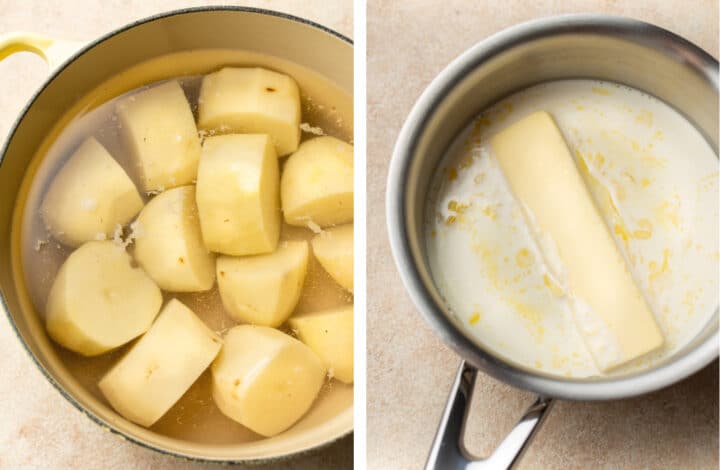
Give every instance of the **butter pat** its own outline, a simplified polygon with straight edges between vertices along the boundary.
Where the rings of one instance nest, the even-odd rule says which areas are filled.
[[[515,197],[525,208],[533,229],[538,236],[551,238],[562,266],[563,278],[577,327],[600,370],[608,371],[660,347],[664,340],[652,313],[634,281],[627,265],[602,218],[577,168],[561,133],[548,113],[536,112],[511,125],[491,139],[490,145]]]

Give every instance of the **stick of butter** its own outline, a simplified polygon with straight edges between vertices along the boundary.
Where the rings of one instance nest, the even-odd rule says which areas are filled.
[[[652,313],[634,281],[627,265],[593,201],[592,197],[584,183],[561,133],[547,112],[535,112],[508,127],[492,138],[490,145],[516,199],[525,207],[530,224],[538,236],[552,240],[556,253],[543,253],[545,257],[557,255],[563,267],[564,283],[577,326],[599,370],[608,371],[660,347],[664,340]],[[546,251],[541,243],[541,251]]]

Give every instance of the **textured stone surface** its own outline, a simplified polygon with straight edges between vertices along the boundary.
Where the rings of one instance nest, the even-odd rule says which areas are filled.
[[[483,38],[513,24],[543,16],[575,12],[603,12],[648,20],[684,36],[718,56],[718,5],[716,1],[572,1],[554,0],[469,2],[462,0],[418,0],[412,1],[368,0],[368,270],[368,469],[401,469],[420,468],[425,460],[460,358],[441,343],[415,310],[405,292],[393,265],[386,234],[384,196],[388,163],[397,133],[417,96],[450,60]],[[630,400],[602,403],[559,402],[519,467],[527,469],[607,468],[612,469],[659,468],[718,469],[718,365],[717,361],[688,380],[654,394]],[[488,453],[519,416],[532,397],[483,375],[479,377],[467,435],[468,448],[479,454]]]
[[[23,350],[3,314],[0,320],[0,396],[4,397],[0,416],[0,469],[149,469],[189,470],[209,467],[202,464],[185,462],[147,450],[121,440],[100,428],[75,409],[44,379]],[[19,30],[40,32],[55,37],[79,40],[89,40],[134,20],[172,9],[215,3],[207,1],[175,1],[171,0],[135,1],[112,0],[103,2],[67,0],[61,2],[0,0],[0,33]],[[0,94],[0,135],[3,140],[26,101],[45,78],[46,66],[40,59],[29,54],[17,54],[0,63],[0,82],[6,92]],[[264,1],[226,1],[221,3],[260,7],[282,11],[313,20],[352,37],[352,2],[348,0],[329,4],[322,0],[268,0]],[[347,437],[328,448],[292,461],[292,468],[352,468],[352,437]],[[262,468],[287,468],[288,463],[282,463]],[[210,468],[222,468],[211,464]]]

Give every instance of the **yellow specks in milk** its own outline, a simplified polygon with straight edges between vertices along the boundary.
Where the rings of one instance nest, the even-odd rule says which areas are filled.
[[[447,208],[451,213],[445,220],[445,225],[451,225],[457,222],[464,223],[466,222],[466,218],[464,215],[466,209],[471,205],[469,204],[462,203],[455,200],[450,200],[448,203]]]
[[[482,208],[482,210],[483,214],[492,220],[496,220],[497,218],[497,212],[495,208],[491,205],[487,205]]]
[[[621,202],[625,200],[627,195],[626,189],[621,182],[614,178],[611,182],[612,190],[613,188],[613,193],[617,201]]]
[[[455,200],[450,200],[448,204],[448,210],[455,212],[459,214],[463,213],[469,206],[469,204],[467,204],[461,203]]]
[[[537,309],[530,305],[512,296],[508,296],[504,299],[512,308],[516,313],[522,317],[528,330],[535,339],[536,341],[541,342],[544,337],[544,329],[542,321],[542,317]]]
[[[457,179],[458,173],[456,168],[454,167],[449,167],[446,171],[446,173],[448,181],[453,181]]]
[[[635,177],[628,171],[624,171],[620,174],[630,182],[634,184],[636,181]]]
[[[474,121],[470,133],[467,143],[474,145],[478,145],[482,143],[483,137],[484,129],[490,126],[491,122],[490,118],[485,115],[482,115]]]
[[[645,240],[651,238],[652,234],[652,232],[647,230],[638,229],[638,230],[633,231],[632,236],[636,239],[640,239]]]
[[[699,299],[700,295],[702,292],[702,288],[698,288],[697,290],[690,290],[686,291],[682,304],[683,306],[687,307],[687,315],[692,316],[695,312],[696,304]]]
[[[667,248],[663,250],[663,257],[661,262],[655,261],[651,261],[648,265],[650,272],[648,278],[651,288],[655,287],[654,284],[660,279],[666,275],[670,273],[669,264],[669,260],[673,253]]]
[[[699,179],[698,184],[698,191],[717,191],[720,173],[718,172],[714,172],[710,174],[703,177]]]
[[[629,248],[628,244],[631,236],[631,235],[624,224],[625,223],[615,223],[613,227],[613,232],[618,236],[619,236],[625,246],[627,252]]]
[[[609,89],[602,87],[592,87],[591,91],[596,94],[606,96],[611,94],[611,92]]]
[[[522,320],[528,332],[533,336],[536,341],[541,342],[544,337],[543,317],[537,307],[527,302],[521,290],[510,286],[517,283],[529,273],[527,272],[518,274],[499,269],[499,262],[502,251],[496,246],[492,246],[477,241],[472,245],[473,251],[479,255],[486,278],[490,280],[495,290],[504,303],[510,307]],[[528,250],[527,255],[532,256]]]
[[[471,325],[475,325],[480,321],[481,317],[481,316],[480,312],[476,311],[472,313],[472,314],[469,318],[468,323]]]
[[[602,154],[598,152],[594,154],[594,156],[591,155],[590,157],[592,161],[598,169],[602,169],[603,165],[605,164],[606,160],[603,154]]]
[[[515,258],[517,266],[521,268],[527,268],[533,265],[535,260],[533,254],[525,248],[521,248],[523,249],[518,250]]]
[[[502,285],[498,275],[498,264],[496,258],[494,255],[494,250],[489,249],[483,242],[475,242],[472,246],[473,251],[478,255],[482,264],[480,265],[484,268],[484,272],[491,281],[496,290],[501,290]]]
[[[654,155],[650,154],[646,154],[640,158],[641,163],[642,163],[648,168],[656,169],[660,169],[665,168],[667,162],[665,158],[658,157]]]
[[[652,223],[647,219],[640,219],[637,223],[637,229],[632,232],[633,238],[642,240],[646,240],[652,238],[653,228]]]
[[[655,217],[660,223],[660,224],[666,228],[671,228],[680,229],[680,215],[679,217],[680,203],[679,199],[676,194],[674,201],[664,201],[654,208],[654,213]]]
[[[554,356],[552,360],[552,364],[553,368],[557,369],[561,369],[566,367],[569,361],[567,357],[563,356],[556,356],[558,355]]]
[[[648,126],[652,126],[654,121],[653,113],[648,110],[641,110],[636,116],[636,122],[640,123],[640,124]]]
[[[472,165],[474,161],[474,157],[471,151],[466,153],[462,159],[458,162],[458,166],[461,170],[469,167]]]

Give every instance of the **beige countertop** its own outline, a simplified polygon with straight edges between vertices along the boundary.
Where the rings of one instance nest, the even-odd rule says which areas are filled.
[[[718,1],[626,1],[598,0],[568,1],[556,0],[467,2],[463,0],[417,0],[413,1],[369,0],[368,5],[368,250],[368,442],[368,469],[419,469],[425,461],[460,358],[446,347],[422,320],[405,293],[392,261],[385,228],[384,203],[386,173],[395,137],[416,98],[439,71],[458,54],[489,35],[518,22],[549,15],[574,12],[605,12],[647,20],[681,34],[718,57]],[[601,403],[558,402],[521,464],[524,469],[597,468],[620,469],[651,468],[718,469],[718,362],[681,383],[650,395],[629,400]],[[506,433],[532,397],[481,374],[477,384],[467,437],[468,448],[483,455]]]
[[[103,430],[80,413],[47,382],[23,350],[3,315],[0,321],[0,396],[4,397],[0,414],[0,469],[103,469],[178,469],[221,468],[217,466],[185,462],[147,450],[123,441]],[[0,33],[19,30],[40,32],[55,37],[82,40],[89,40],[134,20],[172,9],[209,4],[214,2],[161,0],[145,1],[116,0],[103,2],[74,0],[55,2],[33,0],[13,1],[0,1]],[[3,140],[20,111],[37,87],[41,85],[47,73],[45,64],[38,58],[27,54],[17,54],[0,63],[0,79],[5,93],[0,94],[0,134]],[[261,7],[285,12],[310,19],[352,37],[352,1],[346,0],[329,4],[322,0],[267,0],[263,1],[227,1],[219,3]],[[292,462],[293,468],[352,468],[352,439],[351,435],[328,448]],[[288,463],[280,463],[266,468],[286,468]]]

